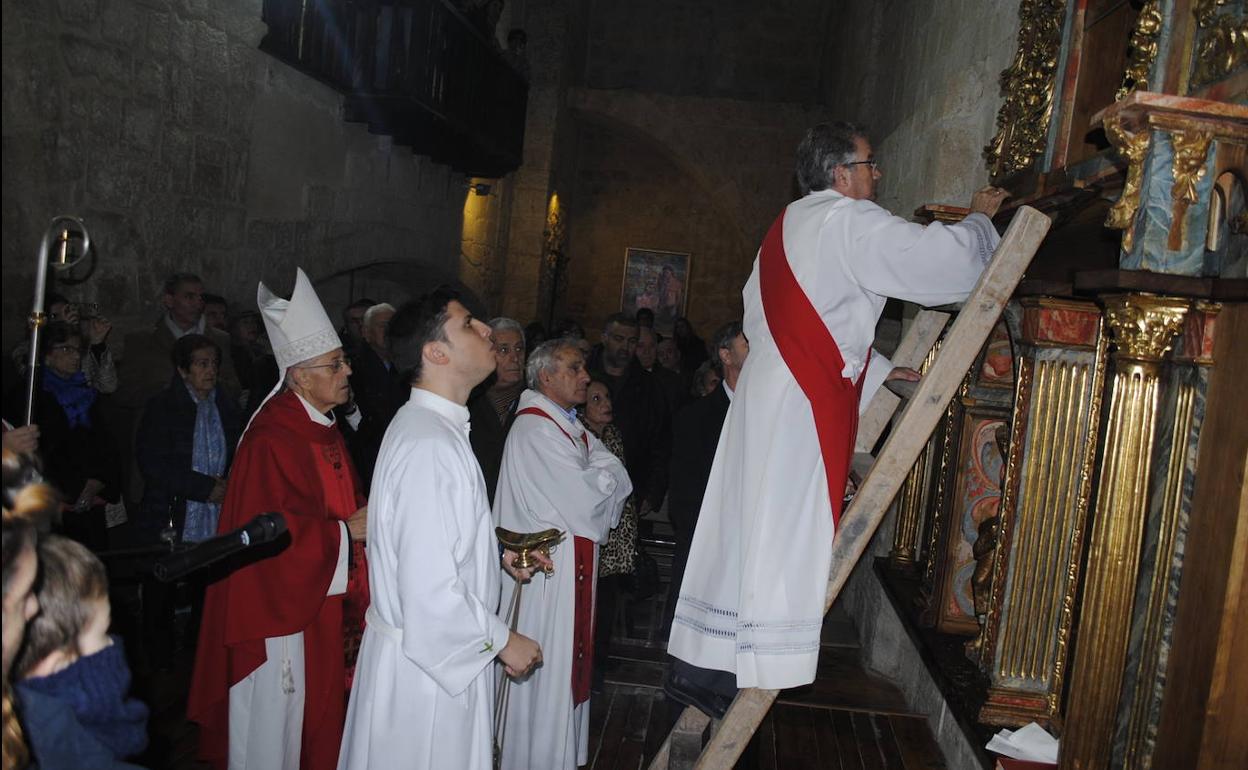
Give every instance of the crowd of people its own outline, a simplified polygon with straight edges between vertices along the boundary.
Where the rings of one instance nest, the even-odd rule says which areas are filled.
[[[199,756],[218,768],[573,768],[586,763],[591,696],[602,690],[612,629],[647,560],[638,533],[656,519],[671,521],[676,546],[664,630],[672,630],[670,695],[719,714],[738,686],[788,686],[812,676],[826,556],[839,513],[858,406],[886,377],[918,377],[870,351],[871,333],[887,295],[931,304],[965,297],[997,242],[990,220],[1003,194],[982,190],[963,225],[920,227],[893,217],[871,202],[879,172],[862,129],[835,123],[814,128],[799,149],[798,176],[807,194],[776,220],[745,290],[745,318],[723,324],[705,343],[683,317],[663,336],[651,308],[611,316],[591,335],[572,319],[547,328],[503,317],[482,321],[448,288],[396,305],[361,297],[334,324],[302,269],[288,300],[259,285],[255,310],[233,307],[191,273],[169,276],[153,326],[127,335],[119,356],[110,348],[111,323],[94,308],[51,294],[39,351],[33,418],[26,424],[22,387],[6,398],[4,434],[4,767],[121,767],[146,747],[147,706],[131,697],[123,643],[111,635],[106,560],[115,553],[184,551],[274,511],[286,533],[186,577],[181,590],[144,576],[140,643],[157,666],[176,648],[174,613],[189,604],[195,659],[186,715],[199,726]],[[557,530],[562,542],[523,561],[495,537],[495,526],[521,534]],[[31,355],[22,344],[5,363],[20,376]]]

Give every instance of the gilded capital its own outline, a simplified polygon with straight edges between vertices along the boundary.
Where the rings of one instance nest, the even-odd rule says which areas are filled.
[[[1182,299],[1135,293],[1103,297],[1106,319],[1110,327],[1117,346],[1116,357],[1149,363],[1157,363],[1169,351],[1189,309],[1190,303]]]

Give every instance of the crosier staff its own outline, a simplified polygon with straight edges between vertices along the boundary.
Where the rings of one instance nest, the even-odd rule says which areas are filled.
[[[25,424],[29,425],[33,418],[33,406],[40,356],[39,345],[42,327],[46,322],[44,303],[51,245],[54,236],[58,245],[56,260],[50,263],[53,268],[62,271],[71,268],[86,256],[90,248],[90,238],[85,224],[78,218],[65,215],[54,217],[42,239],[37,258],[33,304],[29,319],[31,331],[25,415]],[[71,225],[82,239],[81,253],[70,260]]]

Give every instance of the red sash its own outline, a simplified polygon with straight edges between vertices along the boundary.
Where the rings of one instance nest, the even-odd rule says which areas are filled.
[[[783,247],[783,211],[770,228],[760,250],[759,265],[760,291],[767,324],[786,365],[809,400],[824,463],[834,526],[839,527],[846,482],[855,444],[858,418],[858,405],[866,367],[856,383],[842,376],[844,362],[833,336],[795,278]]]
[[[574,706],[589,700],[590,695],[593,664],[593,591],[594,541],[574,535],[575,571],[573,649],[574,653],[571,680]],[[517,412],[516,416],[530,414],[550,420],[575,446],[576,440],[549,414],[537,407],[528,407]],[[588,452],[588,438],[583,432],[580,438]]]

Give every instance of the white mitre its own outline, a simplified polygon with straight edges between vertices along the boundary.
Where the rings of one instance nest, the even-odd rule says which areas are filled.
[[[340,339],[311,282],[301,268],[297,268],[295,287],[290,300],[283,299],[275,294],[262,282],[258,284],[257,302],[273,351],[279,371],[276,385],[253,414],[248,423],[248,427],[268,401],[283,388],[288,368],[342,347]]]
[[[301,268],[297,268],[295,286],[290,300],[279,298],[261,282],[258,286],[257,301],[279,369],[283,371],[294,365],[342,347],[342,343],[311,282]]]

